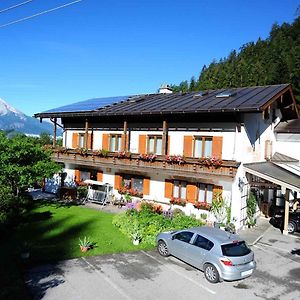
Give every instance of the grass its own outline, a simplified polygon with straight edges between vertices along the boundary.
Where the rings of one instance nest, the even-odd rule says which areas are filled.
[[[19,228],[16,236],[19,241],[24,242],[28,242],[31,247],[31,258],[32,262],[36,262],[55,261],[83,256],[90,256],[113,253],[126,252],[141,249],[150,248],[150,245],[144,245],[134,246],[131,240],[121,233],[112,223],[113,214],[77,206],[68,206],[55,203],[45,203],[37,206],[28,216],[28,222]],[[81,252],[79,246],[79,238],[83,239],[86,235],[94,243],[95,247],[86,253]]]
[[[52,262],[84,256],[84,257],[105,254],[124,252],[154,248],[150,245],[142,245],[134,246],[131,240],[121,233],[112,223],[113,214],[77,206],[70,206],[54,203],[41,202],[36,204],[33,210],[26,216],[25,221],[11,234],[5,237],[5,246],[0,249],[0,282],[5,288],[0,290],[0,299],[27,299],[26,291],[23,285],[22,275],[21,271],[24,265],[20,258],[20,246],[25,242],[29,244],[30,250],[30,258],[26,265],[34,265],[40,263]],[[86,235],[96,245],[86,253],[81,253],[79,245],[79,238],[83,239]]]

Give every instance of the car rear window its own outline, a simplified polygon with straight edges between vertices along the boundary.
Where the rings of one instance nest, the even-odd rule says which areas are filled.
[[[244,241],[240,241],[238,242],[234,242],[229,244],[221,245],[222,251],[224,256],[229,256],[234,257],[243,256],[249,254],[251,251]]]

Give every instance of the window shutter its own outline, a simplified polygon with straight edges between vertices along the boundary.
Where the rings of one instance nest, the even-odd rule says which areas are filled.
[[[122,184],[122,176],[118,174],[115,174],[114,188],[117,189],[121,188]]]
[[[88,139],[87,143],[88,149],[93,149],[92,144],[92,134],[88,134]]]
[[[102,182],[103,180],[103,171],[99,170],[98,172],[97,170],[97,181],[98,181]]]
[[[145,195],[149,195],[150,193],[150,178],[144,178],[143,183],[143,194]]]
[[[80,170],[76,169],[75,170],[74,177],[75,175],[74,181],[76,182],[80,182],[81,181],[80,174]]]
[[[139,154],[146,154],[146,135],[139,135],[139,149],[138,147]]]
[[[109,150],[110,150],[109,147],[109,134],[103,134],[102,137],[102,149]]]
[[[194,184],[188,183],[187,186],[187,201],[193,203],[197,200],[197,186]]]
[[[72,148],[76,148],[78,147],[79,135],[78,133],[73,133],[72,138]]]
[[[215,136],[213,137],[212,152],[212,156],[216,157],[217,158],[222,159],[222,145],[223,137],[221,136]]]
[[[192,157],[193,155],[193,136],[184,136],[184,142],[183,155],[187,157]]]
[[[170,180],[165,180],[165,198],[171,198],[173,194],[173,182]]]
[[[221,186],[214,185],[213,188],[213,201],[218,193],[219,194],[222,196],[223,187]]]

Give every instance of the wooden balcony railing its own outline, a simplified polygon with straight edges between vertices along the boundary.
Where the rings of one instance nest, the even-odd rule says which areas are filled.
[[[175,162],[168,162],[166,156],[162,155],[157,155],[153,161],[149,161],[141,159],[139,154],[133,153],[119,153],[109,152],[102,154],[98,152],[79,149],[63,149],[57,150],[55,149],[53,153],[53,158],[56,162],[72,164],[78,166],[100,168],[112,168],[117,169],[120,171],[135,171],[151,173],[152,172],[159,172],[163,174],[185,176],[189,176],[203,178],[203,176],[211,177],[215,175],[229,177],[234,177],[240,163],[232,160],[225,160],[217,162],[218,165],[211,165],[209,166],[202,162],[197,158],[190,158],[192,157],[183,158],[183,161]]]

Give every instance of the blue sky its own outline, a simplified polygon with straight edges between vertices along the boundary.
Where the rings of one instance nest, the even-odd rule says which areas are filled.
[[[29,115],[60,106],[90,98],[156,92],[161,83],[177,83],[192,76],[198,76],[203,65],[208,65],[214,58],[218,60],[234,49],[238,50],[244,43],[267,37],[273,23],[293,22],[296,10],[300,4],[300,0],[214,0],[175,0],[169,1],[119,0],[113,1],[83,0],[78,3],[51,13],[9,26],[0,28],[0,97],[18,109]],[[67,3],[73,0],[34,0],[27,4],[0,14],[0,25],[21,18]],[[25,0],[0,0],[0,10],[19,3]]]

